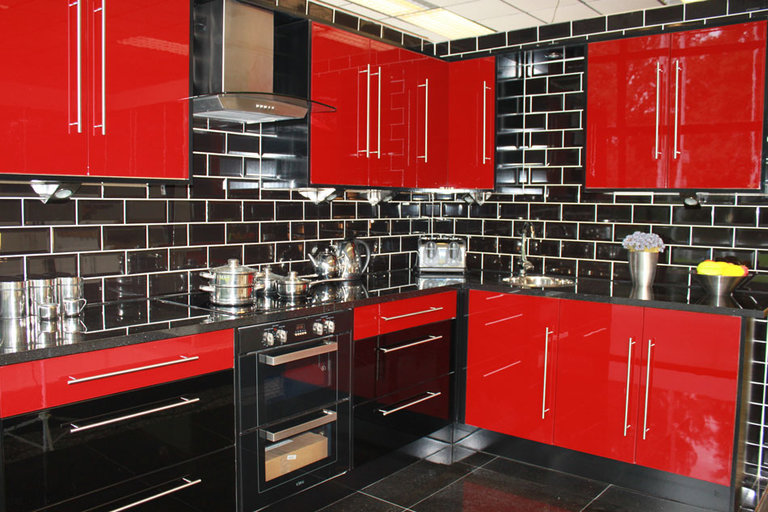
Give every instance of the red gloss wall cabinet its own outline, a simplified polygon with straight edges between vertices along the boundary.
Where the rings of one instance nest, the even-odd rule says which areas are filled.
[[[311,95],[313,100],[336,107],[334,112],[313,112],[310,117],[310,182],[314,185],[341,185],[402,188],[493,188],[493,149],[495,60],[490,58],[450,63],[339,29],[312,23]]]
[[[761,21],[675,33],[594,43],[588,46],[586,185],[593,188],[756,189],[760,187],[764,106],[766,32],[766,21]]]
[[[0,26],[5,36],[0,55],[13,74],[0,79],[0,150],[0,172],[15,174],[171,179],[187,179],[189,172],[189,4],[182,2],[157,3],[147,0],[127,3],[108,0],[80,0],[73,2],[12,0],[6,7]]]
[[[488,292],[470,291],[467,357],[466,423],[498,432],[544,443],[552,443],[553,427],[554,367],[559,303],[557,299]]]
[[[450,128],[448,136],[449,163],[448,168],[448,183],[450,187],[474,189],[494,189],[495,119],[495,58],[487,57],[479,59],[451,62],[449,66],[449,102]]]

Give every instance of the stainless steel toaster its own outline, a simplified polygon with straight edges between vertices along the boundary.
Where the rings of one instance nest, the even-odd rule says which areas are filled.
[[[418,244],[418,270],[421,272],[438,272],[442,273],[451,272],[463,273],[466,268],[466,240],[461,238],[433,237],[420,237]]]

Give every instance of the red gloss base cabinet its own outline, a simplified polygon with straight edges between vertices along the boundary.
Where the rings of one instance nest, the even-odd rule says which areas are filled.
[[[559,304],[557,299],[471,291],[469,302],[469,323],[467,357],[466,423],[498,432],[544,443],[552,443],[554,410],[553,406],[555,346]]]
[[[761,21],[675,33],[594,43],[588,46],[586,186],[595,188],[756,189],[760,187],[764,104],[766,35],[766,21]]]
[[[517,295],[470,291],[467,367],[466,423],[511,435],[720,484],[730,485],[734,442],[741,331],[741,319],[737,317]]]
[[[190,12],[188,3],[141,0],[129,3],[100,0],[82,0],[74,2],[11,0],[4,8],[0,29],[5,36],[0,55],[7,68],[14,70],[0,84],[0,173],[14,174],[179,179],[187,179],[189,174],[189,48]]]
[[[234,363],[234,334],[231,329],[58,357],[0,367],[0,417],[6,417],[153,385],[232,368]]]

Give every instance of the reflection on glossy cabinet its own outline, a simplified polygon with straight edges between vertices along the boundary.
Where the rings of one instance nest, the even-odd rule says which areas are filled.
[[[660,35],[621,39],[590,44],[588,49],[586,186],[598,188],[751,189],[760,188],[762,165],[766,35],[766,20]]]
[[[8,69],[14,69],[13,78],[0,79],[0,154],[0,172],[16,174],[177,179],[187,179],[189,172],[189,4],[180,2],[157,3],[148,0],[126,3],[108,3],[104,0],[83,0],[71,3],[40,0],[25,2],[13,0],[5,9],[0,29],[7,37],[0,53]]]
[[[640,382],[640,360],[643,325],[643,308],[569,300],[562,300],[560,304],[559,334],[557,345],[557,368],[556,375],[554,445],[632,463],[634,458],[637,423],[638,390]]]
[[[638,418],[636,463],[643,465],[724,485],[730,485],[736,413],[741,327],[741,320],[737,317],[646,308],[643,335],[640,399],[640,407]]]
[[[470,291],[467,358],[466,423],[491,430],[544,443],[551,443],[553,434],[554,365],[559,301],[553,298],[525,296],[488,292]]]

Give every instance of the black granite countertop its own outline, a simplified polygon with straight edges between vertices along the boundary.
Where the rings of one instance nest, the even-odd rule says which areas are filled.
[[[318,285],[307,302],[296,304],[267,304],[276,309],[266,310],[261,305],[241,317],[226,311],[210,311],[200,293],[87,305],[80,317],[60,319],[55,322],[40,322],[33,318],[17,320],[0,320],[0,366],[89,351],[263,323],[340,310],[452,289],[476,289],[659,308],[721,314],[753,318],[764,318],[768,309],[768,293],[747,289],[739,290],[726,300],[716,301],[700,286],[656,285],[651,291],[638,294],[627,281],[580,277],[572,286],[545,290],[513,288],[502,280],[509,274],[497,272],[471,272],[464,276],[419,276],[409,269],[368,275],[360,285]]]

